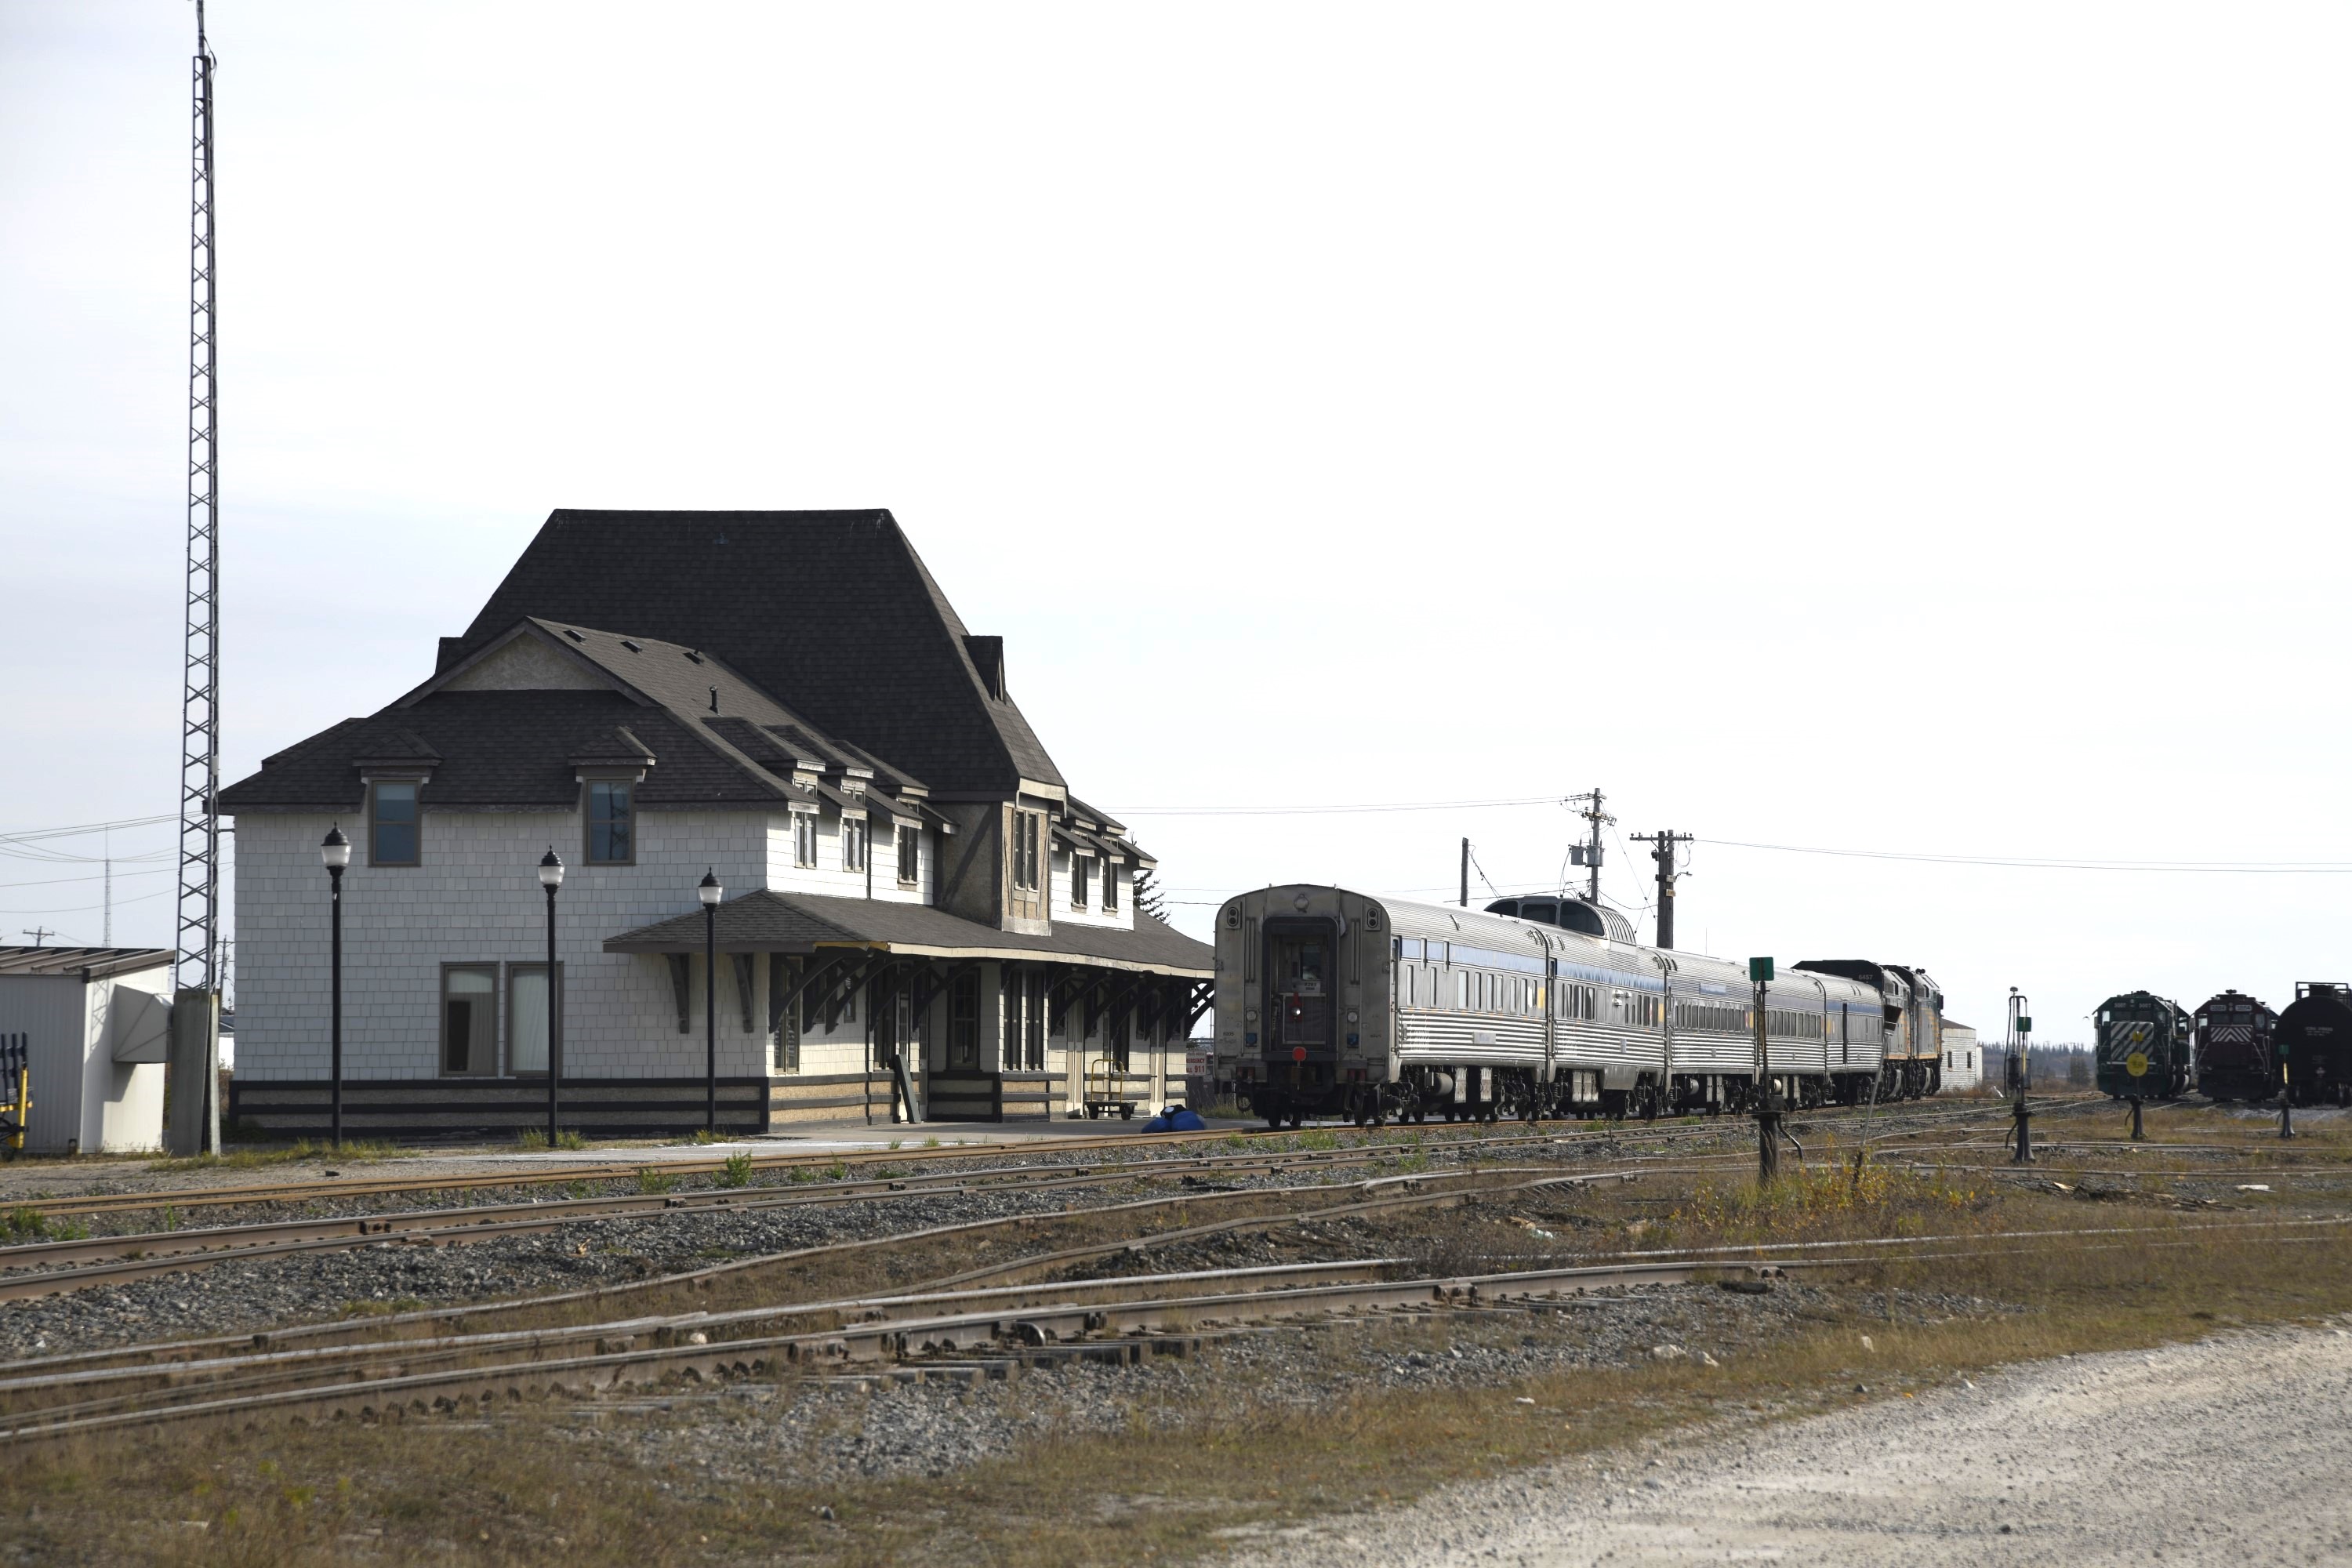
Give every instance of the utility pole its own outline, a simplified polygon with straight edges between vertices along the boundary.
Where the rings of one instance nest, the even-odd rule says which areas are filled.
[[[42,945],[47,936],[58,934],[54,929],[43,927],[26,928],[21,932],[34,938],[34,946],[37,948]]]
[[[1461,841],[1460,869],[1460,887],[1459,906],[1466,909],[1468,899],[1468,887],[1470,865],[1470,841],[1465,836]]]
[[[1664,951],[1675,948],[1675,885],[1680,874],[1675,870],[1675,846],[1694,842],[1693,836],[1666,829],[1656,834],[1631,836],[1633,842],[1652,844],[1652,858],[1656,863],[1657,901],[1657,946]]]
[[[172,1153],[186,1156],[218,1147],[218,824],[214,805],[218,784],[217,484],[214,66],[205,33],[203,0],[196,0],[197,46],[193,64],[190,337],[183,713],[178,889],[172,1037],[167,1061],[174,1103],[167,1136]]]
[[[1605,796],[1597,787],[1585,794],[1570,797],[1566,803],[1589,823],[1589,837],[1587,844],[1571,847],[1570,864],[1587,868],[1589,872],[1587,900],[1597,904],[1600,897],[1600,868],[1602,863],[1601,828],[1605,826],[1613,826],[1617,819],[1603,810]]]

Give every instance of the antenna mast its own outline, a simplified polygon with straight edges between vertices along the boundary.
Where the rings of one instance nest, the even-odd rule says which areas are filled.
[[[177,924],[173,990],[214,991],[217,986],[218,826],[213,805],[218,776],[217,513],[213,59],[205,37],[204,0],[196,0],[197,47],[193,64],[191,303],[184,659]]]

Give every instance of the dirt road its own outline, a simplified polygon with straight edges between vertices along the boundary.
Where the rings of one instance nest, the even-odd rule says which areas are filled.
[[[1342,1520],[1240,1554],[1268,1568],[1509,1563],[1555,1568],[1776,1562],[1822,1568],[2190,1563],[2245,1568],[2352,1563],[2352,1332],[2334,1327],[2239,1332],[2192,1345],[2037,1363],[1913,1398],[1889,1400],[1746,1436],[1452,1489],[1409,1509]]]

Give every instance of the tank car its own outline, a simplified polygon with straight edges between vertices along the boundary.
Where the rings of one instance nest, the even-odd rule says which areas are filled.
[[[1363,1122],[1569,1115],[1642,1115],[1743,1109],[1762,1075],[1796,1108],[1933,1092],[1934,1068],[1911,1062],[1915,1044],[1937,1063],[1940,994],[1922,972],[1879,965],[1801,967],[1784,972],[1767,988],[1762,1051],[1756,1037],[1755,994],[1741,963],[1638,944],[1622,916],[1570,896],[1511,901],[1483,910],[1383,899],[1340,888],[1291,884],[1243,893],[1220,907],[1216,932],[1215,1074],[1248,1111],[1274,1126],[1331,1115]],[[1890,1045],[1905,1052],[1889,1068]]]
[[[2194,1015],[2196,1085],[2199,1093],[2218,1102],[2263,1100],[2276,1091],[2277,1079],[2273,1044],[2278,1015],[2258,999],[2231,989],[2211,998],[2199,1007]]]
[[[2276,1062],[2295,1104],[2352,1105],[2352,987],[2340,983],[2298,982],[2295,1001],[2278,1016],[2273,1038]]]
[[[2095,1011],[2095,1079],[2097,1089],[2116,1099],[2174,1099],[2188,1091],[2193,1080],[2193,1034],[2190,1016],[2172,1001],[2142,990],[2106,998]],[[2144,1069],[2136,1076],[2130,1069],[2136,1059]]]

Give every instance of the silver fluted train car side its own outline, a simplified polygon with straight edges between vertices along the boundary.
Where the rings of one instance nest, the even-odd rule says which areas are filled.
[[[1332,887],[1288,885],[1243,893],[1221,907],[1216,926],[1215,1073],[1221,1086],[1271,1125],[1334,1114],[1362,1122],[1574,1115],[1641,1115],[1745,1108],[1756,1090],[1755,995],[1743,966],[1709,956],[1649,948],[1633,941],[1622,916],[1570,898],[1501,900],[1485,911],[1391,900]],[[1802,1107],[1933,1092],[1913,1045],[1939,1040],[1941,996],[1921,973],[1858,961],[1808,962],[1775,980],[1766,993],[1768,1071],[1787,1103]]]

